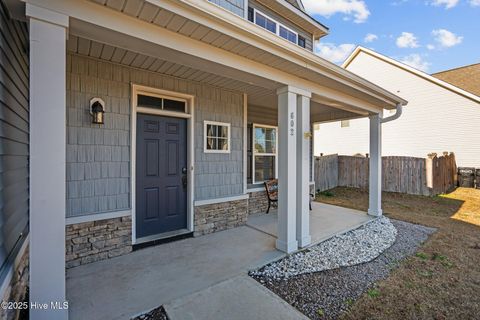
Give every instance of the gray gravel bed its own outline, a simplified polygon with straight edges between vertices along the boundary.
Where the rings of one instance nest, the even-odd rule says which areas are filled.
[[[363,263],[372,260],[378,256],[395,242],[397,231],[393,225],[387,217],[382,217],[365,224],[358,228],[348,232],[331,238],[307,249],[288,256],[281,260],[270,264],[258,270],[251,271],[251,276],[263,276],[275,279],[286,279],[296,275],[315,272]]]
[[[397,237],[395,242],[375,259],[371,261],[356,265],[295,276],[288,279],[277,279],[263,275],[253,275],[251,276],[311,319],[335,319],[366,291],[373,286],[375,282],[385,279],[401,260],[415,253],[417,249],[436,229],[395,220],[390,220],[397,230]]]

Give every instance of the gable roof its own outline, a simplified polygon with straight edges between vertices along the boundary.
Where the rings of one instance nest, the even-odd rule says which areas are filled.
[[[446,70],[432,74],[432,76],[456,86],[480,97],[480,63],[473,64],[459,67],[448,70]]]
[[[305,12],[305,8],[301,0],[285,0],[288,2],[292,4],[292,5]]]
[[[478,96],[460,88],[449,83],[432,76],[426,73],[409,66],[403,63],[378,53],[372,50],[359,46],[358,46],[347,58],[341,66],[346,69],[352,61],[356,58],[358,54],[362,52],[392,65],[426,80],[446,89],[462,96],[478,103],[480,103],[480,96]]]

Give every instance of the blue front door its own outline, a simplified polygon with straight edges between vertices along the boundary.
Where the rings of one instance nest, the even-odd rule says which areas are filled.
[[[176,230],[187,228],[187,159],[186,120],[184,119],[143,114],[137,114],[136,160],[136,236],[139,238]]]

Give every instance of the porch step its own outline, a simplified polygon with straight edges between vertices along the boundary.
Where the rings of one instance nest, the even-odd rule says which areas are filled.
[[[226,319],[237,320],[242,320],[247,319],[254,320],[258,319],[301,320],[307,320],[308,318],[286,302],[263,286],[247,275],[240,275],[222,282],[208,288],[175,300],[163,306],[170,320],[222,320]]]

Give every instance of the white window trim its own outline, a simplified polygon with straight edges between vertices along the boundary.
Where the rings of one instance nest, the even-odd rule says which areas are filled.
[[[252,167],[251,165],[252,171],[252,184],[256,184],[265,182],[265,180],[260,181],[256,181],[255,176],[255,157],[258,156],[274,156],[275,158],[275,179],[279,178],[278,177],[278,127],[276,126],[266,125],[255,123],[253,123],[252,126]],[[276,129],[276,137],[275,154],[269,153],[257,153],[255,150],[255,128],[271,128]]]
[[[203,136],[204,142],[204,153],[230,153],[231,147],[231,124],[229,123],[220,122],[205,120],[204,123],[204,138]],[[217,150],[207,149],[207,125],[227,126],[228,130],[228,134],[227,138],[228,148],[227,150]]]
[[[281,26],[288,30],[296,35],[296,40],[294,44],[298,45],[298,41],[299,33],[295,31],[283,24],[278,21],[267,14],[255,8],[251,8],[253,9],[253,23],[258,26],[266,30],[271,32],[271,31],[256,24],[256,16],[257,12],[261,15],[276,23],[276,30],[275,34],[281,38],[289,42],[290,43],[294,43],[289,40],[281,36],[280,35],[280,26]]]
[[[165,110],[163,108],[164,101],[162,99],[162,108],[160,109],[145,107],[141,107],[137,106],[136,108],[138,112],[152,113],[152,109],[160,111],[163,115],[168,114],[174,114],[178,116],[178,114],[188,113],[188,99],[173,96],[166,94],[162,94],[160,90],[153,88],[149,89],[137,89],[136,93],[137,97],[136,98],[140,95],[147,96],[164,99],[185,102],[185,108],[184,112],[179,112],[175,111]]]

